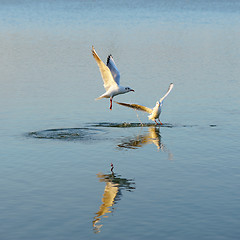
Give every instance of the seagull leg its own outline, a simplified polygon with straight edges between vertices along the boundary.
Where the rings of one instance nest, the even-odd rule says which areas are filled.
[[[154,120],[156,124],[157,126],[158,124],[156,120],[155,118]]]
[[[113,168],[114,170],[114,167],[112,163],[111,164],[111,171],[114,176]]]
[[[112,110],[112,97],[110,97],[110,110]]]
[[[164,125],[163,124],[160,120],[159,118],[158,118],[160,125]]]

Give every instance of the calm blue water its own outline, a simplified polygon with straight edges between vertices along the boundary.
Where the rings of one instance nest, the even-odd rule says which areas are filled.
[[[11,1],[0,0],[0,154],[0,211],[0,238],[5,240],[60,239],[221,239],[238,239],[240,232],[240,173],[239,151],[240,107],[240,2],[235,0],[197,1],[119,1],[62,1],[33,0]],[[99,70],[91,54],[92,44],[103,61],[111,52],[121,73],[121,84],[131,86],[136,92],[115,97],[117,101],[136,103],[153,108],[156,101],[164,95],[170,83],[174,82],[174,88],[165,101],[160,119],[165,125],[156,127],[147,119],[147,114],[113,104],[113,110],[109,111],[109,99],[93,100],[104,92]]]

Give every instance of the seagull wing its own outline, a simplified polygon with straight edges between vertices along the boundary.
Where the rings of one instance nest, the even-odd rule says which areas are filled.
[[[160,103],[163,102],[164,98],[165,99],[172,89],[174,85],[173,84],[172,82],[169,86],[168,90],[164,96],[160,99]]]
[[[109,55],[107,59],[107,66],[110,70],[113,77],[115,81],[119,86],[120,82],[120,73],[113,59],[112,55]]]
[[[151,109],[147,107],[136,104],[132,104],[117,102],[116,101],[114,102],[120,105],[135,109],[137,110],[146,112],[150,114],[152,113],[152,109]]]
[[[102,77],[104,83],[104,87],[106,90],[107,91],[110,87],[116,85],[117,87],[117,84],[114,79],[110,70],[103,62],[97,54],[93,46],[92,47],[92,52],[93,56],[97,63]]]

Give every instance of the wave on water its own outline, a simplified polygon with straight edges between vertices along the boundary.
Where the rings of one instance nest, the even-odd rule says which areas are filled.
[[[99,139],[101,133],[104,133],[104,131],[98,129],[90,128],[62,128],[60,129],[50,129],[37,131],[28,133],[29,138],[30,137],[42,139],[50,139],[67,140],[71,141],[72,140],[78,140],[82,141],[91,140],[95,140]]]
[[[27,136],[30,137],[41,139],[53,139],[64,140],[73,141],[71,140],[78,141],[83,141],[100,140],[105,139],[107,138],[102,135],[107,133],[107,132],[99,128],[128,128],[147,127],[151,128],[153,127],[157,129],[160,128],[164,127],[168,128],[183,127],[195,127],[198,125],[180,125],[167,123],[163,123],[163,125],[157,125],[153,123],[126,123],[128,122],[121,123],[101,122],[99,123],[87,123],[88,127],[76,128],[67,128],[51,129],[29,132],[31,133],[27,133]],[[215,127],[218,125],[211,124],[210,127]]]
[[[94,127],[110,127],[123,128],[140,127],[165,127],[169,128],[178,127],[192,127],[197,125],[177,125],[168,123],[164,123],[161,125],[157,125],[154,123],[130,123],[126,122],[120,123],[101,122],[99,123],[89,123],[89,126]]]
[[[101,123],[97,123],[89,124],[93,127],[113,127],[120,128],[137,127],[150,127],[154,126],[165,127],[173,127],[173,125],[169,124],[157,125],[153,123],[130,123],[126,122],[122,123],[117,123],[103,122],[99,122]]]

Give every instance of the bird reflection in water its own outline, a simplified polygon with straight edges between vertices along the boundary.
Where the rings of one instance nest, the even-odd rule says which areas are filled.
[[[100,182],[105,182],[106,184],[103,195],[101,207],[100,205],[99,210],[94,218],[93,223],[93,229],[94,233],[99,233],[102,226],[104,225],[100,223],[100,222],[103,217],[109,217],[105,214],[111,213],[115,210],[113,206],[119,202],[122,196],[122,190],[125,190],[131,192],[135,189],[135,182],[131,179],[121,178],[121,175],[115,174],[113,171],[113,166],[111,163],[111,174],[106,174],[98,173],[97,176],[98,177]]]
[[[140,134],[134,137],[127,138],[120,143],[119,145],[118,143],[118,148],[133,149],[141,148],[142,147],[147,144],[152,144],[156,145],[157,149],[168,153],[168,158],[169,160],[173,160],[173,155],[161,141],[160,128],[158,128],[154,126],[148,128],[148,132],[145,134]]]

